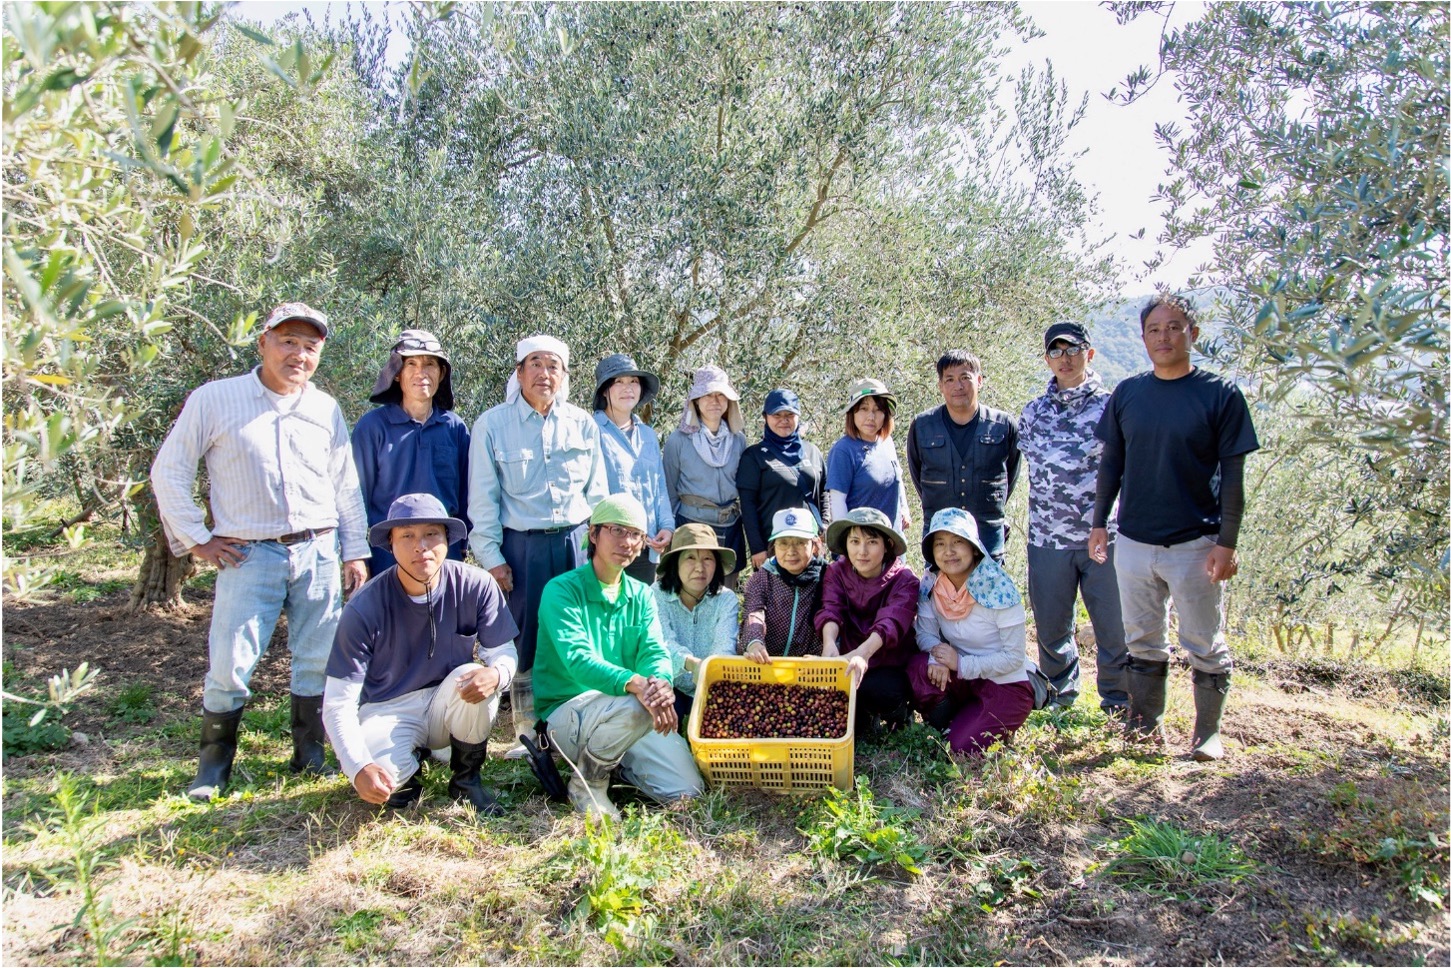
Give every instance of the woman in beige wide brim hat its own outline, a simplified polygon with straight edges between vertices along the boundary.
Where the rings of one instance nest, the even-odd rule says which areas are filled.
[[[736,564],[736,554],[720,544],[713,528],[702,523],[686,523],[676,530],[669,549],[660,559],[654,590],[666,646],[672,657],[677,713],[682,724],[688,720],[696,690],[695,674],[701,661],[710,655],[735,655],[739,608],[736,595],[723,589],[725,576]]]
[[[739,568],[745,558],[739,496],[736,479],[739,463],[747,444],[743,433],[739,397],[723,370],[713,365],[696,369],[678,427],[664,443],[663,458],[666,482],[677,527],[692,522],[707,524],[716,532],[722,546],[731,550],[735,559],[726,576],[726,586],[735,590]]]

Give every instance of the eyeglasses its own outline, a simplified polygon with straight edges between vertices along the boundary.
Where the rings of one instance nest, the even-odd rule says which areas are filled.
[[[414,338],[405,338],[398,341],[394,346],[394,350],[418,350],[435,353],[442,352],[442,344],[436,340],[425,340]]]
[[[606,524],[598,526],[617,540],[641,542],[647,537],[643,531],[615,524]]]
[[[1046,356],[1051,359],[1058,359],[1066,355],[1070,357],[1075,357],[1081,354],[1087,347],[1080,345],[1071,345],[1066,347],[1054,347],[1046,351]]]

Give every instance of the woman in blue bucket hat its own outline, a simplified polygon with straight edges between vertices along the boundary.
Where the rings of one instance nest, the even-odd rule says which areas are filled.
[[[997,740],[1009,738],[1026,720],[1035,705],[1026,652],[1026,614],[1018,591],[1002,567],[987,555],[974,517],[963,509],[947,508],[934,513],[921,547],[928,568],[920,583],[915,632],[919,652],[907,667],[915,702],[930,726],[946,730],[952,752],[978,754]]]

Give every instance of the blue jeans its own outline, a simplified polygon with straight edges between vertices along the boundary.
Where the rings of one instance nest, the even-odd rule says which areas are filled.
[[[312,540],[286,546],[274,541],[253,541],[244,546],[245,558],[239,565],[218,570],[209,639],[210,666],[204,685],[203,706],[213,713],[227,713],[242,707],[252,695],[248,684],[258,662],[266,651],[280,614],[285,607],[288,624],[288,645],[291,652],[291,692],[303,696],[320,696],[325,688],[325,670],[342,607],[338,539],[336,531]]]
[[[1036,629],[1040,669],[1059,691],[1056,705],[1069,706],[1078,698],[1080,677],[1079,650],[1075,635],[1075,604],[1080,591],[1090,617],[1096,639],[1097,663],[1097,685],[1101,709],[1128,706],[1126,674],[1128,659],[1114,558],[1114,544],[1110,544],[1107,561],[1101,565],[1090,560],[1086,549],[1056,549],[1029,545],[1027,552],[1029,597]]]

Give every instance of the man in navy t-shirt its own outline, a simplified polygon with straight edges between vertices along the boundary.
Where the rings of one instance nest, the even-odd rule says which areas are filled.
[[[447,558],[449,547],[468,534],[463,521],[449,516],[437,497],[422,493],[403,495],[392,503],[387,518],[369,529],[370,544],[390,551],[397,562],[366,584],[345,605],[328,663],[322,716],[343,770],[364,801],[399,809],[417,801],[421,793],[419,751],[450,747],[450,796],[473,806],[480,815],[498,816],[503,810],[479,777],[500,699],[517,669],[516,628],[497,580],[481,569]]]
[[[1244,507],[1244,458],[1260,447],[1243,395],[1231,382],[1193,366],[1189,351],[1200,334],[1193,308],[1177,297],[1161,293],[1141,311],[1141,333],[1154,370],[1126,379],[1114,390],[1095,432],[1104,445],[1098,476],[1089,554],[1097,562],[1107,561],[1107,519],[1116,496],[1119,502],[1116,567],[1129,663],[1129,728],[1141,736],[1161,743],[1169,660],[1167,625],[1170,598],[1179,616],[1179,644],[1188,654],[1193,671],[1196,717],[1191,750],[1196,760],[1217,760],[1224,756],[1219,730],[1232,664],[1223,630],[1223,583],[1238,572],[1236,544]]]

